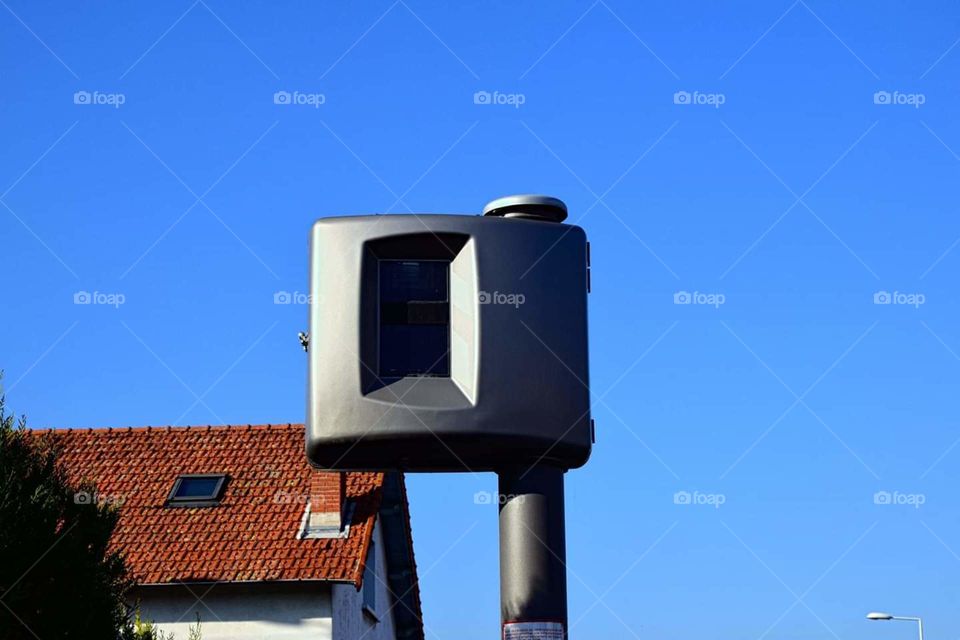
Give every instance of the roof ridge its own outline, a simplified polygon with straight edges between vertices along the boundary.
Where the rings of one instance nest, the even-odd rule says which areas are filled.
[[[276,423],[217,425],[160,425],[134,426],[70,427],[28,427],[28,431],[39,432],[69,432],[84,431],[89,432],[98,431],[111,432],[115,431],[140,432],[163,431],[180,431],[204,429],[208,431],[217,430],[259,430],[282,429],[305,428],[303,423],[280,422]]]

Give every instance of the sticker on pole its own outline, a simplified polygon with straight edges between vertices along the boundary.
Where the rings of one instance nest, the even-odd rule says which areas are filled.
[[[557,622],[549,622],[540,621],[536,622],[511,622],[503,624],[503,631],[502,640],[565,640],[566,636],[563,623]]]

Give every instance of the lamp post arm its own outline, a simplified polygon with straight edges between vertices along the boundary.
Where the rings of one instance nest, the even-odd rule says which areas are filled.
[[[918,617],[891,616],[891,619],[896,620],[914,621],[918,623],[919,640],[924,640],[923,635],[923,631],[922,618]]]

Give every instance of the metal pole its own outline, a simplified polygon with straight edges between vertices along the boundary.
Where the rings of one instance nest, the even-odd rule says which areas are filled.
[[[919,640],[924,640],[923,635],[923,628],[922,619],[919,617],[893,616],[889,616],[889,619],[895,620],[910,621],[914,621],[918,623]]]
[[[499,471],[500,586],[502,639],[526,637],[562,640],[566,639],[567,611],[563,470],[557,467],[537,466]]]

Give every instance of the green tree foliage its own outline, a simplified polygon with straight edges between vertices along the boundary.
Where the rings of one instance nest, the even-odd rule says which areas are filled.
[[[127,625],[121,635],[121,640],[175,640],[174,633],[166,633],[156,628],[152,622],[147,622],[142,620],[139,606],[136,606],[134,614],[134,618],[131,624]],[[188,636],[187,640],[202,640],[201,621],[199,613],[196,613],[196,623],[188,628]]]
[[[57,450],[53,438],[30,433],[23,418],[17,420],[6,412],[5,401],[0,390],[0,637],[4,640],[107,640],[120,637],[123,629],[132,629],[123,597],[131,584],[120,556],[108,550],[108,542],[118,520],[118,511],[113,507],[86,498],[97,494],[94,486],[71,486],[57,459]]]
[[[135,611],[133,621],[124,628],[121,634],[123,640],[175,640],[173,634],[166,634],[156,628],[152,622],[142,620],[140,611],[138,606]]]
[[[196,614],[196,623],[188,629],[188,640],[202,640],[201,619],[198,611]]]

